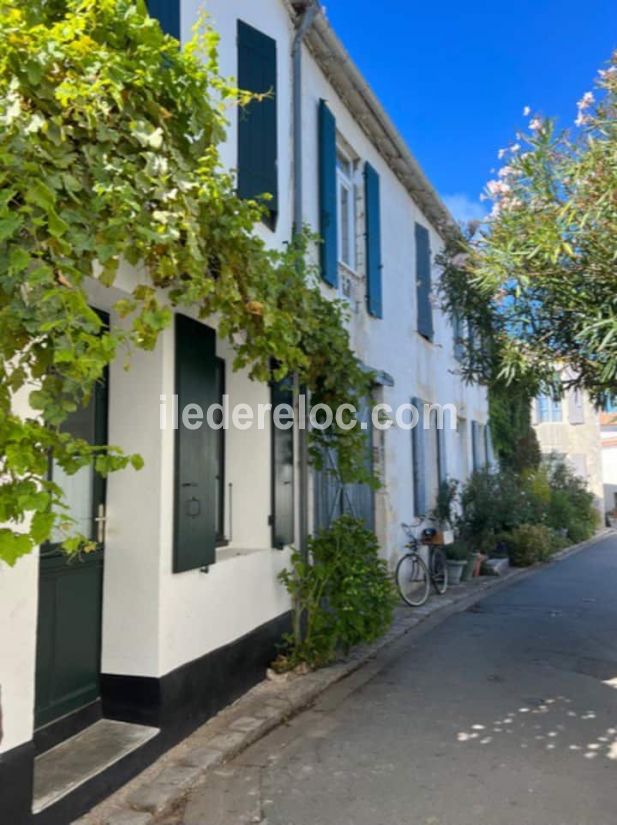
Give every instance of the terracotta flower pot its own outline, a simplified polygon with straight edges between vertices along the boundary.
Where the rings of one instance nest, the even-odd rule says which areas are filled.
[[[478,552],[475,558],[475,563],[473,573],[473,577],[478,577],[480,574],[482,563],[488,558],[485,554]]]

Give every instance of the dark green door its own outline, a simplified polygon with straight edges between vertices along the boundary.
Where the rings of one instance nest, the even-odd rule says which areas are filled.
[[[92,468],[84,468],[72,476],[66,476],[59,467],[52,465],[52,478],[63,488],[70,513],[78,523],[80,531],[99,542],[95,552],[68,559],[53,542],[41,550],[39,574],[39,596],[36,677],[35,727],[41,727],[96,700],[99,696],[103,559],[104,550],[100,519],[104,516],[105,492],[104,481],[95,475]],[[71,415],[65,424],[67,430],[93,443],[107,443],[107,383],[106,379],[98,385],[88,406]]]

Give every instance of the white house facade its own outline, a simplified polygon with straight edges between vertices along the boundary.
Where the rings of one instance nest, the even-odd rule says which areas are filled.
[[[567,388],[561,398],[554,398],[548,393],[535,398],[532,407],[532,421],[542,453],[546,455],[554,455],[567,461],[573,471],[584,481],[594,496],[594,504],[600,515],[604,515],[604,501],[600,417],[597,409],[584,391],[576,388]],[[564,381],[569,377],[566,370]]]
[[[363,363],[377,374],[373,399],[395,411],[403,405],[455,405],[442,430],[409,429],[402,420],[386,430],[368,429],[367,457],[381,477],[382,487],[374,493],[363,487],[342,488],[307,465],[300,431],[276,432],[268,416],[262,428],[188,431],[161,425],[161,416],[173,416],[172,400],[213,402],[228,394],[230,406],[296,399],[290,386],[259,384],[232,369],[232,347],[216,335],[216,324],[183,314],[162,334],[154,352],[134,352],[130,370],[115,362],[92,404],[74,424],[86,436],[128,446],[146,460],[143,470],[112,474],[104,485],[86,472],[64,483],[73,512],[99,542],[98,552],[70,564],[51,546],[0,571],[0,706],[3,714],[0,747],[0,823],[58,825],[69,822],[263,677],[290,620],[290,599],[277,577],[289,562],[290,545],[303,546],[309,533],[346,511],[361,517],[377,532],[384,558],[393,566],[405,541],[400,522],[429,515],[441,479],[463,479],[488,461],[488,410],[485,390],[464,383],[459,376],[453,325],[435,299],[439,271],[434,262],[452,225],[451,217],[333,32],[317,3],[280,0],[207,0],[206,8],[220,37],[220,71],[256,91],[273,90],[258,118],[230,107],[228,137],[221,150],[224,165],[237,170],[239,193],[249,196],[271,191],[270,218],[256,229],[275,248],[287,243],[298,223],[306,223],[324,239],[313,253],[321,268],[323,294],[349,302],[351,343]],[[51,787],[40,778],[46,752],[106,719],[125,723],[134,743],[118,760],[70,789]],[[170,33],[187,41],[202,2],[150,0],[150,10]],[[126,267],[112,289],[92,283],[91,303],[113,325],[121,322],[111,308],[140,275]]]

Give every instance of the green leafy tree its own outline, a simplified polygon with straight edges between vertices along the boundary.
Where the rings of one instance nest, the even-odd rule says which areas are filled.
[[[278,377],[294,372],[319,402],[335,406],[345,401],[358,404],[370,381],[350,350],[341,303],[323,298],[314,272],[304,264],[310,237],[304,232],[282,252],[268,250],[252,229],[261,216],[261,206],[237,199],[234,177],[220,166],[217,147],[225,135],[225,106],[250,100],[219,74],[216,33],[201,25],[184,49],[147,15],[143,0],[72,0],[21,4],[0,0],[0,525],[0,559],[10,563],[50,537],[54,526],[66,532],[65,549],[73,551],[93,546],[63,517],[62,492],[46,475],[51,457],[69,474],[93,462],[99,474],[142,462],[110,445],[92,445],[61,430],[66,417],[87,401],[106,366],[128,348],[152,349],[176,307],[191,306],[202,319],[217,315],[218,333],[233,343],[236,369],[247,367],[255,380],[268,380],[274,358]],[[133,267],[134,289],[113,307],[124,322],[107,329],[89,305],[89,285],[111,287],[124,264]],[[365,480],[363,433],[333,429],[316,435],[315,454],[323,441],[337,449],[343,477]],[[33,413],[22,416],[15,400],[25,396]]]
[[[568,382],[585,388],[598,400],[614,388],[617,377],[617,200],[617,53],[608,67],[599,73],[595,93],[587,92],[579,102],[575,131],[559,131],[554,120],[532,115],[527,133],[518,134],[515,144],[499,152],[504,161],[496,179],[488,183],[487,196],[493,203],[492,215],[484,228],[464,238],[453,240],[445,263],[449,285],[462,301],[465,310],[481,327],[488,314],[498,355],[498,376],[508,381],[537,379],[550,386],[556,365],[570,367]]]

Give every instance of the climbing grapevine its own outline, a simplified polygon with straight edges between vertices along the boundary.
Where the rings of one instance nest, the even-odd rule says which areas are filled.
[[[217,315],[218,333],[233,343],[236,369],[247,367],[255,380],[268,380],[274,360],[279,376],[295,372],[317,401],[334,406],[344,402],[358,403],[369,381],[350,349],[341,303],[323,298],[313,270],[305,263],[311,238],[304,232],[283,251],[269,250],[254,231],[261,207],[237,198],[233,175],[221,167],[217,148],[225,135],[225,107],[250,99],[219,74],[216,34],[203,24],[183,49],[148,16],[142,0],[60,0],[19,5],[0,0],[0,524],[0,559],[10,563],[61,530],[67,552],[91,547],[63,514],[62,490],[47,477],[52,458],[68,474],[93,463],[100,474],[141,464],[141,458],[110,445],[90,445],[62,430],[67,416],[86,402],[107,366],[127,348],[151,349],[172,318],[174,307],[192,306],[202,319]],[[325,443],[337,449],[344,478],[365,479],[362,432],[333,429],[315,434],[314,453]],[[112,288],[121,270],[130,270],[134,289],[113,307],[124,323],[106,326],[89,304],[90,285]]]

